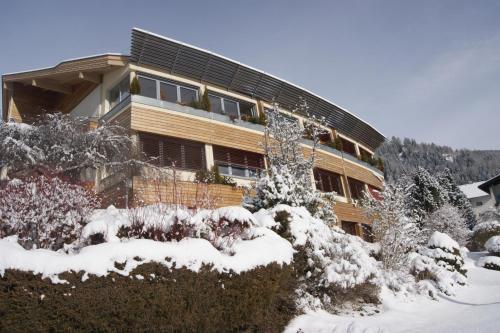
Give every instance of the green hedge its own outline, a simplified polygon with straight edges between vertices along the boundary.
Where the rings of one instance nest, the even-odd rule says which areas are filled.
[[[8,270],[0,281],[0,332],[187,332],[280,332],[296,313],[294,301],[295,280],[292,267],[273,264],[240,274],[218,273],[205,266],[198,274],[183,268],[170,270],[159,264],[148,263],[139,266],[130,276],[143,275],[143,280],[122,276],[112,273],[106,277],[90,277],[86,282],[81,282],[82,273],[66,273],[61,275],[69,284],[54,284],[30,273]]]

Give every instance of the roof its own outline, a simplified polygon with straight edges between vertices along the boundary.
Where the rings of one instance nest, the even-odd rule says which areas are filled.
[[[275,101],[285,108],[292,109],[298,104],[301,97],[307,101],[311,113],[316,116],[325,117],[326,123],[346,135],[374,150],[384,141],[385,137],[371,125],[345,109],[301,87],[262,71],[212,52],[166,37],[137,28],[132,28],[131,52],[130,61],[139,65],[149,66],[162,69],[173,74],[186,77],[211,84],[269,102]]]
[[[492,186],[500,183],[500,174],[486,181],[478,187],[482,190],[489,193],[489,188]]]
[[[477,182],[470,184],[463,185],[459,186],[460,190],[465,194],[468,199],[476,198],[481,197],[488,196],[489,194],[480,189],[479,186],[485,182],[483,181],[479,182]]]

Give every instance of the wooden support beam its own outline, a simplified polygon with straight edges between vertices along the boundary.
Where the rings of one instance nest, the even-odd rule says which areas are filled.
[[[80,72],[78,74],[78,78],[86,81],[98,84],[102,83],[101,82],[101,75],[92,73],[88,73]]]
[[[51,82],[44,81],[38,80],[33,79],[31,82],[31,85],[37,87],[44,89],[53,91],[64,94],[71,94],[73,89],[69,86],[59,84]]]

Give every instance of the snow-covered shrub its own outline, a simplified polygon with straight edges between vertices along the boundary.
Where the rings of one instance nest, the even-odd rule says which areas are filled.
[[[464,267],[464,260],[460,252],[460,248],[459,244],[446,234],[435,231],[432,235],[427,245],[427,247],[419,249],[419,253],[430,258],[434,259],[439,266],[442,267],[451,272],[457,272],[465,276],[467,271]]]
[[[186,209],[163,204],[156,204],[152,205],[128,209],[127,213],[129,219],[128,223],[121,226],[118,231],[117,236],[120,238],[141,238],[164,242],[173,240],[178,241],[186,237],[192,237],[196,231],[191,219],[193,214]]]
[[[312,152],[306,157],[302,148],[301,141],[305,134],[305,129],[296,121],[291,120],[289,116],[285,115],[279,111],[278,105],[274,104],[273,108],[267,111],[266,115],[268,120],[265,131],[264,152],[269,165],[268,171],[262,174],[256,184],[255,193],[249,194],[245,197],[245,206],[255,211],[263,208],[268,209],[280,204],[284,204],[294,207],[306,207],[313,215],[333,224],[336,220],[333,210],[333,193],[323,194],[313,190],[313,185],[311,181],[312,169],[314,165],[316,147],[319,142],[319,138],[322,133],[321,126],[312,126],[309,133],[313,142]],[[304,115],[308,115],[308,107],[304,100],[299,105],[294,112]],[[325,120],[309,117],[312,123],[321,124]]]
[[[500,236],[492,236],[485,244],[485,249],[490,253],[497,256],[500,256]]]
[[[267,217],[272,216],[278,223],[272,227],[283,237],[287,238],[297,251],[294,261],[294,265],[300,285],[297,291],[299,307],[304,308],[319,308],[330,309],[334,306],[345,305],[344,303],[377,302],[379,288],[377,283],[378,271],[376,261],[370,257],[363,247],[362,242],[359,238],[346,234],[340,229],[332,229],[321,220],[313,217],[305,207],[292,207],[285,205],[279,205],[268,211],[266,216],[262,211],[254,215],[260,224],[268,224]]]
[[[489,239],[494,236],[500,236],[500,222],[495,220],[493,221],[481,222],[474,227],[472,234],[472,248],[478,250],[483,250],[484,248],[485,242]]]
[[[94,209],[99,206],[99,200],[93,193],[80,186],[67,183],[56,177],[47,177],[42,175],[37,177],[30,177],[24,180],[16,179],[6,182],[0,187],[0,236],[17,235],[20,243],[26,248],[30,248],[34,245],[39,248],[60,249],[64,243],[69,243],[80,237],[81,229],[87,222]]]
[[[487,256],[485,257],[481,257],[478,261],[478,266],[483,267],[487,269],[500,271],[500,257],[496,256]]]
[[[490,207],[484,211],[479,214],[478,223],[488,222],[495,221],[500,221],[500,206],[496,206],[498,207]]]
[[[407,271],[411,253],[416,251],[417,247],[422,243],[423,239],[422,233],[415,222],[406,215],[405,196],[404,188],[397,185],[388,185],[380,194],[383,199],[377,200],[368,195],[364,201],[363,206],[368,217],[372,221],[372,230],[375,242],[378,242],[380,247],[380,258],[385,269],[396,271]]]
[[[436,231],[447,234],[461,246],[465,246],[470,238],[471,233],[467,226],[466,220],[465,219],[457,208],[449,204],[445,204],[429,215],[423,222],[423,229],[428,238]]]

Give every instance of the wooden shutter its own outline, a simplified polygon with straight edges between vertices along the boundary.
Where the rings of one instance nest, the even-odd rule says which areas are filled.
[[[230,148],[219,146],[213,146],[214,160],[222,164],[229,164],[247,167],[259,169],[263,169],[264,167],[263,157],[261,154]]]

